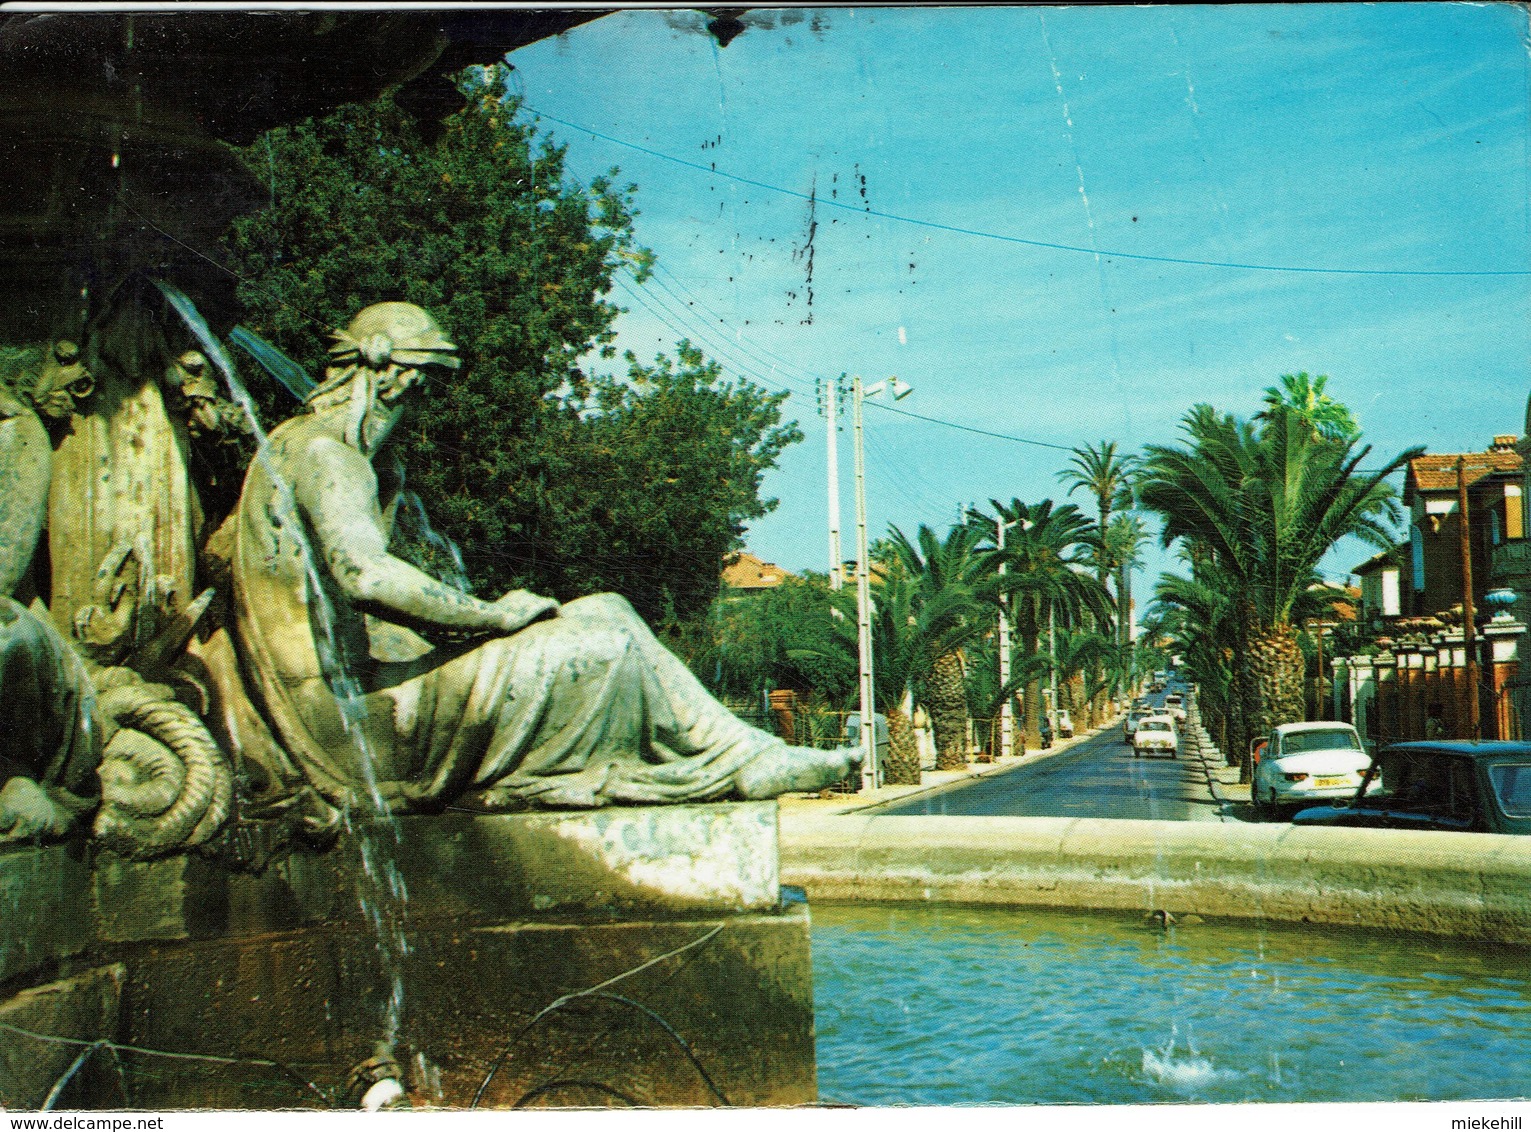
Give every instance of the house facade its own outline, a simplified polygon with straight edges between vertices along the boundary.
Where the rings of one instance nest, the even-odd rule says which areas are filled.
[[[1531,698],[1520,677],[1519,650],[1531,604],[1531,539],[1527,538],[1526,442],[1513,435],[1499,435],[1484,452],[1423,455],[1409,462],[1402,499],[1410,521],[1407,541],[1355,567],[1361,591],[1359,646],[1331,661],[1334,717],[1349,720],[1372,742],[1474,737],[1473,706],[1477,708],[1476,738],[1517,739],[1528,733]],[[1468,592],[1464,570],[1464,523],[1474,631],[1469,645],[1462,615]]]

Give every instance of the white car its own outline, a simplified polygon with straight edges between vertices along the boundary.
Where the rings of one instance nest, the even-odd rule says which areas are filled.
[[[1177,757],[1178,741],[1175,723],[1172,717],[1165,715],[1151,715],[1139,721],[1132,740],[1135,756],[1166,753],[1172,758]]]
[[[1354,727],[1340,722],[1321,721],[1278,725],[1272,730],[1254,768],[1251,797],[1257,812],[1269,812],[1284,804],[1353,797],[1358,789],[1370,760]]]
[[[1156,713],[1154,709],[1135,707],[1128,712],[1124,723],[1124,742],[1131,745],[1140,721]]]
[[[1164,703],[1164,713],[1170,715],[1178,722],[1184,722],[1187,716],[1183,696],[1177,693],[1166,696]]]

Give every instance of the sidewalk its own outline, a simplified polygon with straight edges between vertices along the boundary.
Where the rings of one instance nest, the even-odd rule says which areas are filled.
[[[1239,764],[1227,765],[1225,754],[1213,745],[1210,737],[1200,725],[1199,716],[1193,715],[1186,726],[1182,742],[1182,756],[1201,763],[1212,797],[1220,803],[1246,805],[1250,803],[1250,784],[1239,782],[1240,770]]]
[[[885,786],[855,794],[830,794],[827,798],[816,794],[790,794],[779,797],[782,812],[808,816],[827,816],[853,813],[918,795],[931,794],[955,787],[978,778],[1000,774],[1053,757],[1092,737],[1121,725],[1121,715],[1116,715],[1101,726],[1088,731],[1077,732],[1073,738],[1056,741],[1050,748],[1032,751],[992,763],[970,763],[962,770],[944,771],[924,770],[921,785]]]

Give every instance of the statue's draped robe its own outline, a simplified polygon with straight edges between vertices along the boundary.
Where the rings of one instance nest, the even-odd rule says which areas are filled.
[[[307,529],[279,476],[286,460],[303,458],[304,417],[275,429],[268,454],[252,462],[236,517],[231,563],[239,655],[251,696],[281,746],[311,785],[334,801],[370,784],[394,808],[430,807],[476,791],[488,803],[587,807],[616,802],[646,803],[712,799],[732,792],[736,773],[753,759],[783,752],[783,741],[744,724],[714,700],[687,669],[657,641],[624,599],[612,594],[587,597],[564,606],[558,616],[475,646],[433,646],[410,630],[363,615],[344,597],[305,540]],[[376,497],[356,505],[377,508]]]

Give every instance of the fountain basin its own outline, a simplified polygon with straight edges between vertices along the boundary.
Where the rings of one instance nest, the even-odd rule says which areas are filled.
[[[1412,931],[1471,940],[1531,943],[1531,838],[1488,834],[1099,819],[980,817],[894,817],[790,815],[783,819],[782,879],[805,889],[812,900],[915,901],[1110,910],[1164,911],[1241,919],[1315,923]]]
[[[397,857],[407,890],[403,1021],[395,1051],[415,1103],[449,1108],[469,1105],[498,1061],[481,1105],[785,1105],[816,1099],[807,906],[781,900],[774,802],[484,816],[458,814],[401,820]],[[256,870],[195,854],[142,863],[62,845],[0,854],[0,1021],[52,1041],[0,1029],[0,1105],[36,1109],[88,1042],[120,1045],[121,1075],[105,1052],[78,1073],[58,1103],[75,1107],[272,1108],[344,1105],[350,1070],[372,1055],[392,979],[379,960],[377,936],[357,900],[360,857],[343,843],[329,852],[285,848]],[[235,1061],[164,1057],[168,1052]]]

